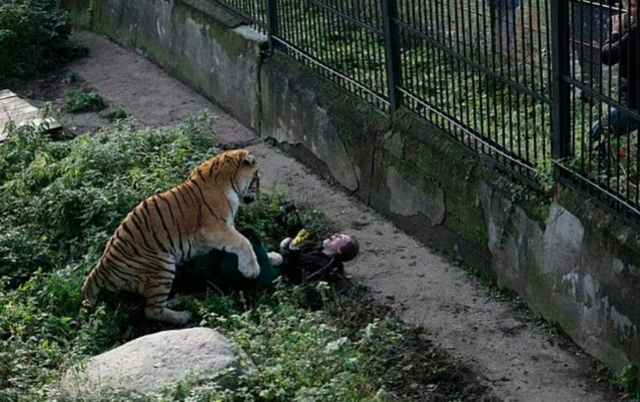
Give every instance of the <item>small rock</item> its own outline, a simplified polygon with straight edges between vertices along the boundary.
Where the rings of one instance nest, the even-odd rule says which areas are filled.
[[[235,349],[229,341],[215,330],[204,328],[192,328],[179,330],[166,331],[142,337],[90,359],[79,366],[69,369],[63,378],[60,387],[64,400],[76,401],[83,400],[92,400],[105,391],[143,396],[148,394],[161,392],[167,387],[173,385],[187,378],[205,381],[214,380],[223,387],[233,388],[236,377],[254,365],[243,352],[236,353]],[[220,373],[229,369],[234,369],[233,374],[227,374],[218,378]]]

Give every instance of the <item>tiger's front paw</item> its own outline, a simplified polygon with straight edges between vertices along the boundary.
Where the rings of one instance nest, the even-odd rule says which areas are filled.
[[[260,273],[260,268],[257,262],[257,259],[253,258],[249,260],[244,264],[239,265],[240,273],[241,271],[242,275],[248,278],[252,279],[257,277]]]

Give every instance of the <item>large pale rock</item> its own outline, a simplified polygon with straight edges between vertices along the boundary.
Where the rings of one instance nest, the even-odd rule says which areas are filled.
[[[187,377],[191,380],[195,378],[202,381],[215,379],[221,386],[232,387],[238,375],[253,365],[241,351],[238,355],[228,340],[215,330],[204,328],[193,328],[180,330],[166,331],[142,337],[103,354],[94,357],[78,367],[71,368],[65,375],[61,383],[61,391],[67,401],[91,400],[111,392],[118,392],[142,395],[161,391]],[[220,376],[220,373],[231,368],[235,369],[234,373]]]

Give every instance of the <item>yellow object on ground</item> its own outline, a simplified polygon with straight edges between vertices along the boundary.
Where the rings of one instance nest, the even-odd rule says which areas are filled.
[[[297,235],[292,242],[293,246],[298,247],[303,244],[307,241],[311,234],[310,232],[305,229],[302,229]]]

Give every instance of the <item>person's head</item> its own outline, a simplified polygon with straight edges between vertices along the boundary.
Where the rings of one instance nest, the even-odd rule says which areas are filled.
[[[335,234],[323,242],[323,252],[328,255],[342,262],[347,262],[352,260],[359,254],[359,245],[356,239],[344,234]]]
[[[634,22],[638,19],[638,9],[637,4],[638,0],[629,0],[629,13],[630,19],[633,23]]]

